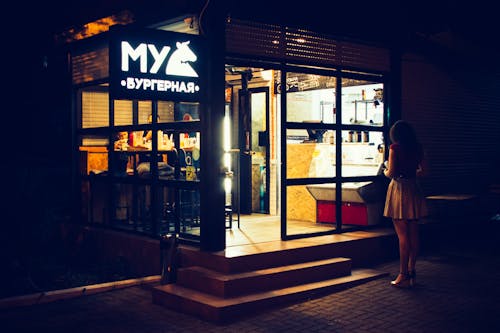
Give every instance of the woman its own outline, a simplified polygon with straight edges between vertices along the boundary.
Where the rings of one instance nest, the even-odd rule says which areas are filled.
[[[423,176],[426,171],[423,150],[411,125],[405,121],[399,120],[392,126],[389,133],[392,143],[390,147],[387,167],[384,171],[384,175],[392,179],[388,187],[384,212],[384,216],[392,218],[396,233],[399,241],[400,271],[396,279],[391,281],[391,285],[398,287],[407,287],[414,286],[416,282],[415,266],[419,243],[418,219],[427,214],[425,199],[417,183],[417,177]]]

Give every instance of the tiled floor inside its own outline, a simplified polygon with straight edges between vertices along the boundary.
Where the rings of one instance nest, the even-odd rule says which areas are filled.
[[[344,227],[345,232],[328,235],[296,239],[285,241],[281,241],[280,230],[280,220],[279,216],[274,216],[258,214],[241,216],[240,227],[237,226],[237,221],[233,221],[233,228],[226,230],[226,244],[225,257],[236,256],[268,251],[277,251],[289,248],[304,247],[359,239],[390,235],[394,234],[393,229],[380,226],[380,228],[372,228],[365,230],[345,230],[348,226]],[[327,231],[331,231],[336,225],[322,224],[300,221],[287,221],[288,235],[309,233]]]
[[[240,225],[238,229],[237,215],[235,214],[231,229],[228,229],[226,233],[226,245],[230,246],[261,243],[281,240],[280,232],[280,217],[263,214],[240,215]],[[287,228],[287,233],[290,235],[315,232],[330,231],[335,229],[335,225],[324,224],[320,224],[304,221],[293,221],[288,221]]]

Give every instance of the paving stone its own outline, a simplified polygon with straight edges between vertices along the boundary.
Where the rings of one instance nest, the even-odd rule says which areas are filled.
[[[121,332],[125,333],[140,332],[279,332],[384,332],[499,332],[500,294],[500,255],[498,239],[490,236],[485,242],[441,244],[437,253],[428,251],[420,257],[417,266],[418,286],[411,290],[402,290],[391,287],[389,283],[398,271],[398,261],[384,263],[374,268],[390,272],[390,275],[346,290],[260,313],[226,325],[217,325],[152,304],[150,291],[140,287],[133,287],[49,303],[25,307],[5,309],[0,313],[1,333],[36,332]]]

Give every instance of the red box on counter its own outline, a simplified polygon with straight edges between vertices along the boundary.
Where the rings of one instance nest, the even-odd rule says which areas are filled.
[[[367,208],[365,204],[359,203],[344,202],[341,207],[343,224],[360,225],[368,225],[368,219]],[[336,206],[334,201],[327,201],[317,200],[317,223],[336,223]]]

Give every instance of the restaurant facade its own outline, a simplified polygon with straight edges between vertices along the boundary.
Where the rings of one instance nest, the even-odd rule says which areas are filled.
[[[286,25],[250,21],[228,16],[222,11],[213,13],[200,22],[197,15],[184,15],[146,26],[133,24],[114,26],[102,34],[71,44],[68,52],[71,71],[75,200],[78,205],[77,216],[84,224],[157,238],[170,233],[178,234],[181,241],[209,251],[224,250],[227,230],[241,225],[249,215],[272,219],[282,240],[319,236],[384,224],[382,213],[387,181],[381,174],[381,164],[387,159],[388,129],[392,123],[403,116],[402,81],[402,55],[398,50],[381,45],[329,35]]]

